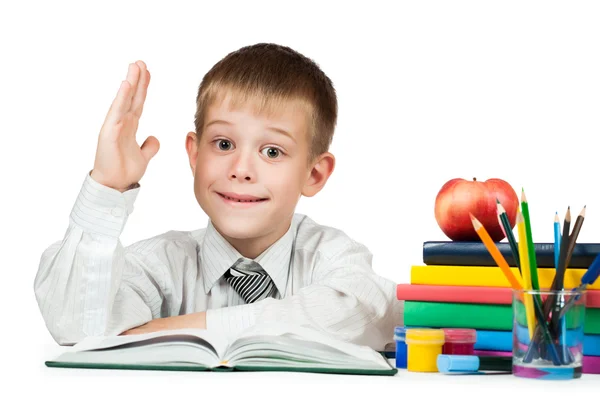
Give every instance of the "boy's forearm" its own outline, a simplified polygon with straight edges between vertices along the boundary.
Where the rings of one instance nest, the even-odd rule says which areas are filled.
[[[34,284],[35,295],[46,325],[56,342],[61,345],[72,345],[89,335],[101,334],[108,321],[108,307],[111,302],[112,287],[118,284],[119,276],[113,272],[120,267],[113,265],[113,253],[100,255],[94,254],[94,248],[114,248],[114,243],[102,243],[90,239],[90,235],[81,231],[79,227],[71,226],[63,241],[56,243],[45,251],[41,258],[39,269]],[[91,256],[95,259],[92,265],[87,264]]]
[[[207,310],[207,328],[220,330],[234,334],[239,333],[253,325],[265,323],[285,323],[308,326],[331,335],[341,340],[369,346],[382,351],[387,343],[392,342],[394,326],[402,324],[402,304],[395,299],[395,283],[375,275],[359,271],[353,272],[341,271],[325,280],[314,283],[302,289],[297,293],[282,299],[269,298],[255,303],[218,309]]]
[[[148,333],[157,331],[193,328],[194,329],[206,329],[206,314],[204,311],[184,315],[161,318],[154,319],[141,326],[127,330],[120,335],[130,335]]]
[[[75,344],[86,336],[102,334],[106,328],[109,316],[109,309],[120,282],[123,262],[119,237],[133,204],[137,191],[125,195],[103,187],[92,180],[88,172],[70,215],[69,226],[62,240],[53,244],[43,252],[34,283],[35,295],[42,315],[51,334],[57,343],[63,345]]]

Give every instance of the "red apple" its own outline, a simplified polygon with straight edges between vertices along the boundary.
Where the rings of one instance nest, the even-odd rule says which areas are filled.
[[[498,220],[496,199],[498,199],[506,211],[511,228],[515,225],[519,201],[516,193],[509,183],[501,179],[489,179],[483,182],[475,179],[474,177],[472,181],[459,178],[447,181],[442,187],[437,195],[435,203],[435,219],[442,230],[452,241],[479,241],[480,239],[474,229],[469,213],[473,214],[482,224],[494,241],[501,241],[505,236]]]

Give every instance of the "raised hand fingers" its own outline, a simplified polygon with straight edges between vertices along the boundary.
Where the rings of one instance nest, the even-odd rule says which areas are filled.
[[[140,69],[140,76],[138,84],[134,94],[131,107],[131,111],[139,118],[142,113],[150,78],[150,74],[144,62],[142,61],[137,61],[136,64]]]
[[[131,108],[134,96],[136,93],[139,83],[141,73],[140,68],[135,62],[129,65],[126,81],[127,80],[131,86],[131,90],[128,95],[125,99],[126,100],[123,105],[125,113],[129,111]]]
[[[130,96],[131,90],[131,86],[127,80],[122,81],[117,93],[113,101],[105,118],[104,126],[111,126],[115,124],[122,119],[127,110],[125,106],[126,98]]]
[[[127,76],[126,80],[122,81],[117,93],[111,105],[104,122],[105,125],[113,125],[121,121],[125,114],[130,111],[134,94],[137,87],[140,74],[139,67],[135,64],[130,64],[128,68]]]

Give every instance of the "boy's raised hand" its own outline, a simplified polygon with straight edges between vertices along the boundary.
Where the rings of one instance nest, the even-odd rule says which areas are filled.
[[[95,181],[101,184],[123,192],[132,185],[139,182],[146,170],[149,161],[159,151],[159,142],[155,137],[149,136],[140,147],[136,140],[136,134],[140,117],[142,113],[150,79],[150,75],[144,62],[137,61],[129,65],[126,81],[122,82],[117,94],[107,114],[99,135],[94,165],[91,176]]]

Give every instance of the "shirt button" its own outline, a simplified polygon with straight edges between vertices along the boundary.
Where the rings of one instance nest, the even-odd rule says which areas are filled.
[[[114,207],[116,208],[111,209],[111,215],[113,215],[115,217],[121,217],[123,214],[123,209],[118,207]]]

